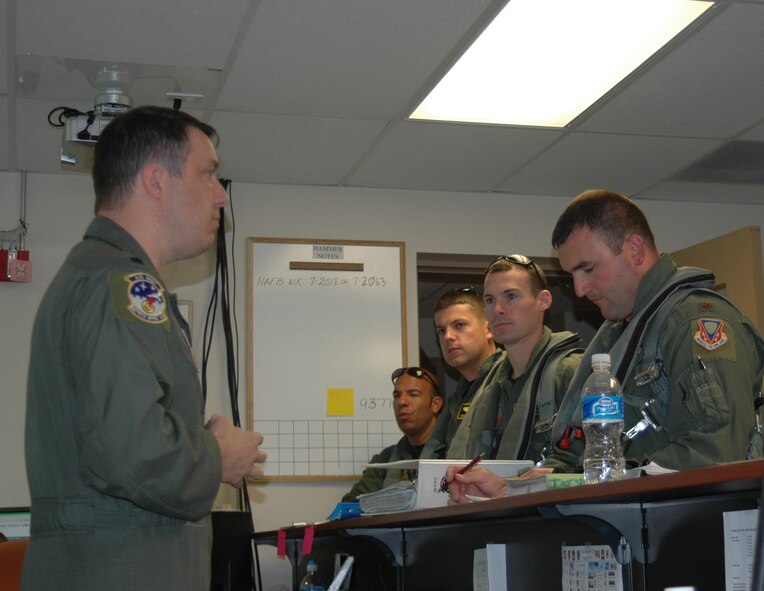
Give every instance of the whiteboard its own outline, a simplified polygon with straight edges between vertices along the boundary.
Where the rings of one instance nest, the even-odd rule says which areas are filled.
[[[264,435],[263,450],[269,454],[264,473],[268,479],[347,478],[360,474],[370,457],[402,437],[393,416],[391,372],[406,362],[404,243],[315,239],[248,238],[248,311],[249,321],[248,376],[248,426]]]

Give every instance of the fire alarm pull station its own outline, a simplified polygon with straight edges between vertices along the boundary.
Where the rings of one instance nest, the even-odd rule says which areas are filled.
[[[10,250],[0,249],[0,282],[31,282],[31,262],[28,250],[22,250],[11,248]]]

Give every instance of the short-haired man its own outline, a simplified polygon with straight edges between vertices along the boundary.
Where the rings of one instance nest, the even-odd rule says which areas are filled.
[[[213,245],[219,227],[220,210],[229,200],[216,175],[218,162],[212,128],[184,113],[156,107],[140,107],[115,118],[103,132],[96,146],[93,173],[97,214],[52,281],[40,305],[33,330],[28,385],[25,454],[31,498],[31,540],[25,557],[22,588],[95,590],[109,587],[178,590],[210,588],[212,531],[209,514],[222,481],[240,487],[245,477],[260,477],[265,454],[259,451],[262,435],[235,428],[229,419],[215,415],[205,426],[203,394],[190,348],[188,329],[160,274],[172,262],[197,256]]]
[[[543,271],[530,259],[522,255],[499,256],[486,270],[483,295],[489,326],[495,340],[504,347],[506,354],[492,383],[479,392],[449,448],[448,458],[457,458],[484,453],[486,458],[541,460],[543,455],[551,451],[551,431],[555,416],[580,359],[580,350],[575,347],[581,341],[577,334],[569,332],[554,333],[544,325],[544,314],[553,301]]]
[[[594,301],[606,319],[589,347],[555,431],[555,441],[559,441],[567,425],[579,426],[574,410],[580,405],[580,387],[590,371],[591,354],[610,351],[613,370],[624,387],[625,427],[627,431],[642,421],[641,407],[649,402],[662,430],[647,428],[624,443],[626,459],[638,463],[653,461],[666,468],[683,469],[745,459],[756,430],[754,399],[760,390],[764,364],[764,342],[755,327],[726,298],[709,289],[713,284],[713,275],[705,269],[677,267],[669,255],[659,253],[645,215],[634,202],[621,194],[604,190],[590,190],[577,197],[568,205],[554,228],[552,241],[564,269],[572,274],[577,295]],[[549,465],[581,466],[582,442],[566,450],[558,448]]]
[[[553,434],[555,449],[541,470],[581,470],[584,441],[574,438],[567,450],[558,444],[566,433],[580,425],[580,390],[591,369],[591,355],[600,352],[610,352],[613,370],[624,389],[626,439],[623,450],[627,462],[641,464],[651,460],[663,467],[680,470],[761,456],[761,436],[756,427],[755,402],[764,372],[764,341],[749,320],[723,296],[709,289],[714,284],[711,272],[693,267],[677,267],[669,255],[658,252],[648,223],[642,211],[631,199],[609,190],[589,190],[572,200],[558,220],[551,239],[563,267],[572,274],[577,295],[594,301],[606,319],[588,347],[558,415]],[[481,469],[472,474],[457,477],[450,500],[463,503],[465,494],[501,495],[504,491],[501,481]],[[659,429],[651,427],[641,414],[647,403],[651,420]]]
[[[450,290],[441,295],[436,302],[434,314],[435,329],[444,361],[461,374],[454,393],[446,397],[445,406],[422,453],[421,458],[443,458],[476,393],[486,381],[490,381],[495,369],[504,355],[503,350],[498,350],[488,326],[483,299],[472,286]]]
[[[389,446],[371,458],[370,463],[385,463],[419,458],[422,450],[431,433],[444,401],[439,393],[437,378],[429,370],[418,367],[409,367],[396,369],[390,376],[394,385],[393,396],[393,407],[395,418],[399,428],[404,434],[397,444]],[[356,501],[359,495],[380,490],[403,480],[411,480],[410,471],[376,468],[366,468],[361,478],[343,498],[342,501]]]

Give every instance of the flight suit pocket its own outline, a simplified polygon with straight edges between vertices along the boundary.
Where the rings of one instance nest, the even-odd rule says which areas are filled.
[[[713,432],[729,423],[729,406],[725,395],[721,388],[717,374],[713,367],[709,365],[703,368],[699,367],[691,367],[680,375],[678,383],[684,397],[683,404],[692,418],[693,428],[701,432]]]

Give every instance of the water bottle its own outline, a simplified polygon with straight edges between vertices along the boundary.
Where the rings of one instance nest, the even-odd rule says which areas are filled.
[[[590,484],[621,479],[625,473],[625,464],[621,444],[621,436],[624,424],[624,411],[622,390],[618,381],[610,372],[611,363],[609,354],[593,354],[592,359],[592,373],[584,384],[582,392],[582,422],[586,444],[583,463],[585,484]]]
[[[315,559],[309,559],[307,566],[307,573],[300,583],[299,588],[302,591],[304,590],[309,591],[324,591],[324,586],[322,581],[317,572],[317,564]]]

